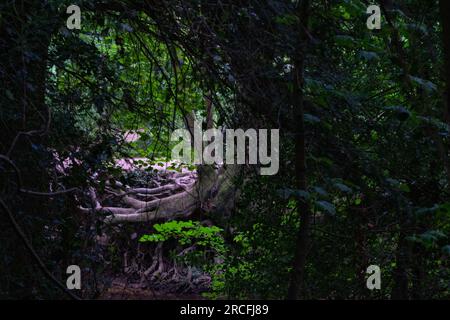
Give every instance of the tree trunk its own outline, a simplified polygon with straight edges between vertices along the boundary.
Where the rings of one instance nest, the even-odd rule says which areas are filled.
[[[295,70],[294,81],[294,102],[296,106],[296,113],[297,133],[295,145],[295,164],[296,186],[299,190],[307,190],[306,171],[306,154],[305,139],[304,116],[304,97],[303,92],[304,78],[303,74],[304,70],[305,47],[307,42],[306,30],[308,23],[309,0],[301,2],[298,9],[298,16],[300,20],[299,31],[299,42],[294,59],[294,66]],[[304,292],[302,290],[304,286],[305,268],[308,248],[309,244],[310,222],[310,209],[306,199],[298,198],[298,205],[300,224],[298,233],[292,272],[287,295],[287,299],[297,299],[300,290],[300,298],[304,298]]]
[[[405,232],[401,229],[397,246],[396,259],[396,266],[393,272],[394,285],[391,293],[392,299],[397,300],[408,300],[408,277],[407,273],[408,257],[407,249],[406,238]],[[400,228],[402,228],[405,226],[401,223]]]
[[[441,22],[443,30],[443,35],[442,33],[444,49],[445,70],[444,72],[446,84],[446,101],[444,113],[444,116],[447,123],[450,124],[450,1],[446,0],[440,0],[439,2],[440,8]]]
[[[408,267],[410,264],[409,258],[410,254],[409,249],[407,238],[409,234],[407,230],[411,228],[411,224],[409,220],[408,214],[405,210],[399,202],[398,207],[397,214],[396,214],[399,218],[398,225],[399,231],[397,243],[396,254],[396,266],[393,271],[393,275],[394,283],[391,294],[393,300],[405,300],[409,299],[409,288]]]
[[[24,292],[32,292],[33,286],[39,286],[40,276],[35,274],[34,264],[39,267],[47,278],[56,283],[62,290],[66,290],[50,272],[37,254],[50,255],[54,253],[49,251],[36,253],[31,245],[42,243],[42,230],[48,217],[49,198],[42,197],[38,198],[25,196],[9,186],[18,186],[32,190],[48,190],[50,180],[44,164],[47,159],[44,140],[50,124],[50,112],[45,102],[47,71],[48,48],[52,34],[60,25],[47,1],[29,0],[14,0],[1,3],[2,17],[0,21],[0,103],[1,107],[0,118],[0,128],[2,135],[0,142],[0,154],[14,164],[21,177],[10,175],[0,178],[1,187],[0,198],[5,214],[1,211],[0,222],[2,232],[9,240],[3,242],[3,246],[9,250],[14,263],[13,267],[0,265],[4,274],[13,274],[15,279],[31,284]],[[14,221],[17,213],[21,214],[19,222]],[[11,228],[3,228],[4,222],[9,224]],[[25,246],[21,246],[15,239],[20,239]],[[8,237],[10,232],[14,232],[15,236]],[[0,170],[2,174],[7,170]],[[0,279],[1,288],[3,279]]]

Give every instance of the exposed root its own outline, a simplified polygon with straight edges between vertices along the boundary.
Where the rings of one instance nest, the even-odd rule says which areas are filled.
[[[159,220],[166,220],[190,216],[198,208],[208,211],[219,209],[224,212],[234,203],[233,191],[230,176],[225,173],[224,168],[217,168],[205,166],[199,169],[200,178],[197,178],[197,172],[188,171],[178,172],[164,169],[151,175],[151,182],[145,183],[152,186],[140,185],[129,186],[115,180],[106,180],[102,193],[91,187],[88,192],[89,204],[83,207],[79,206],[83,213],[96,212],[107,216],[103,219],[106,223],[143,222],[153,222]],[[220,199],[214,202],[214,198]]]
[[[87,194],[88,201],[87,205],[79,206],[80,211],[84,213],[94,212],[107,216],[103,219],[107,223],[134,222],[150,222],[162,219],[170,219],[189,216],[195,209],[199,207],[199,199],[197,195],[197,173],[189,171],[179,172],[164,170],[155,174],[150,184],[154,187],[148,187],[140,185],[134,186],[129,186],[115,180],[107,180],[101,194],[93,187],[89,188]]]

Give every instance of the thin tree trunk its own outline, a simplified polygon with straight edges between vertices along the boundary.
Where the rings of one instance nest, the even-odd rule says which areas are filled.
[[[304,116],[304,99],[303,92],[304,78],[303,74],[304,70],[304,66],[305,48],[307,40],[306,30],[308,23],[309,0],[303,0],[299,6],[298,11],[298,16],[300,20],[299,31],[299,38],[300,40],[294,60],[295,75],[294,76],[295,81],[294,86],[294,100],[296,107],[296,112],[297,134],[295,145],[295,157],[296,185],[299,190],[307,190],[306,171],[306,154],[305,139]],[[310,224],[310,209],[307,202],[304,198],[298,198],[298,204],[300,225],[298,233],[292,272],[288,290],[287,299],[295,299],[304,297],[304,292],[302,290],[304,286],[305,270],[309,242]]]
[[[444,50],[445,70],[444,72],[446,80],[446,102],[444,114],[446,122],[450,125],[450,1],[446,0],[441,0],[439,1],[441,20],[443,31],[443,36],[442,34],[443,40]]]
[[[411,229],[411,222],[408,217],[409,213],[405,209],[405,204],[401,205],[400,200],[397,204],[398,209],[396,214],[399,218],[398,225],[399,231],[395,258],[396,266],[392,274],[394,282],[391,294],[392,299],[397,300],[405,300],[409,299],[409,283],[408,268],[411,264],[410,259],[410,252],[407,237],[409,233],[408,229]]]
[[[404,222],[400,224],[400,231],[399,238],[397,246],[396,259],[396,266],[393,272],[394,285],[391,293],[392,299],[397,300],[407,300],[409,295],[408,294],[408,277],[406,268],[408,264],[408,255],[407,248],[406,237],[404,229],[405,224]]]

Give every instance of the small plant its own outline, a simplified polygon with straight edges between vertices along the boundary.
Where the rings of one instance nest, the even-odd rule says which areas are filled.
[[[163,242],[170,239],[175,239],[182,245],[195,245],[214,250],[216,253],[221,254],[224,252],[224,244],[223,239],[220,235],[221,229],[215,226],[202,226],[199,222],[187,221],[177,221],[176,220],[160,224],[155,224],[154,228],[157,232],[155,233],[144,235],[138,240],[141,242]]]
[[[186,263],[198,266],[211,276],[211,292],[206,294],[208,298],[214,298],[219,296],[224,286],[223,264],[226,251],[224,240],[221,234],[223,230],[216,226],[203,226],[200,222],[186,221],[173,221],[154,225],[155,233],[143,235],[139,240],[141,242],[167,242],[173,240],[177,241],[183,248],[182,252],[175,257],[181,259]]]

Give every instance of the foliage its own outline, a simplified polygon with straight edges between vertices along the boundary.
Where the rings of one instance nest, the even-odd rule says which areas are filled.
[[[123,251],[132,252],[129,235],[146,226],[121,225],[105,228],[102,215],[80,214],[79,204],[89,202],[89,188],[98,185],[105,192],[105,180],[147,186],[156,178],[151,166],[168,160],[174,142],[169,141],[171,130],[187,126],[190,115],[206,116],[208,101],[214,106],[214,123],[225,128],[279,128],[281,133],[280,172],[274,177],[261,177],[245,166],[236,205],[229,216],[214,220],[223,213],[203,202],[194,218],[212,220],[211,227],[195,221],[172,221],[153,225],[155,231],[141,237],[139,242],[168,246],[174,256],[192,247],[179,258],[187,265],[199,265],[213,276],[212,297],[284,299],[289,285],[301,216],[299,205],[305,203],[312,214],[302,297],[320,299],[448,299],[450,295],[450,186],[450,135],[446,70],[450,64],[442,39],[447,39],[437,1],[383,1],[382,29],[367,30],[366,1],[309,1],[309,24],[303,25],[301,6],[307,1],[222,1],[216,4],[206,1],[79,1],[83,13],[82,30],[68,30],[64,25],[68,0],[37,1],[25,0],[0,2],[0,130],[0,198],[11,211],[23,233],[17,232],[7,214],[0,214],[0,270],[0,298],[51,298],[63,296],[51,280],[36,273],[36,262],[26,247],[16,245],[24,234],[51,273],[63,283],[66,265],[81,264],[87,282],[82,297],[95,298],[109,273],[121,270]],[[383,290],[370,292],[365,286],[366,268],[373,263],[382,267]],[[306,188],[298,188],[298,141],[305,137]],[[142,170],[124,173],[115,166],[117,159],[137,158],[135,165]],[[106,232],[122,234],[125,239],[101,249],[98,239]],[[78,188],[79,192],[57,196],[35,196],[22,191],[55,192]],[[127,143],[124,133],[139,130],[139,140]],[[170,170],[195,169],[187,164],[171,164]],[[295,116],[302,99],[302,124]],[[302,82],[295,81],[300,59]],[[297,133],[303,123],[304,133]]]
[[[156,224],[152,227],[158,232],[152,234],[144,235],[138,240],[141,242],[163,242],[171,239],[175,239],[182,245],[195,245],[211,249],[216,253],[222,255],[225,253],[225,249],[223,241],[219,234],[223,230],[215,226],[202,226],[199,222],[187,221],[178,221],[174,220],[163,224]]]

